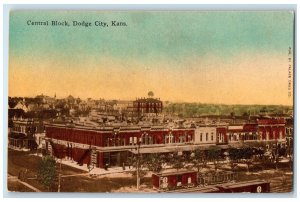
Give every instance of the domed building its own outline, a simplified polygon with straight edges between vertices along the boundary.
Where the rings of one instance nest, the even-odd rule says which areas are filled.
[[[153,113],[158,114],[156,113],[161,113],[163,108],[162,101],[160,101],[159,97],[158,99],[152,98],[138,98],[140,99],[136,99],[133,103],[134,111],[140,115],[147,113]]]
[[[160,102],[160,98],[153,98],[154,94],[152,91],[149,91],[148,94],[148,98],[137,98],[133,103],[133,110],[135,114],[139,117],[145,114],[157,114],[162,112],[163,108],[163,105],[161,100]]]

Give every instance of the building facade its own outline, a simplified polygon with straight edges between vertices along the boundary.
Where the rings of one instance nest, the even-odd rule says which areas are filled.
[[[136,99],[133,103],[133,111],[140,116],[144,114],[154,113],[153,114],[161,113],[163,109],[163,105],[162,101],[159,100],[161,99],[149,98],[138,98],[140,99]]]
[[[158,153],[162,147],[191,144],[194,138],[194,133],[193,129],[170,129],[163,127],[156,126],[148,127],[107,127],[95,128],[70,125],[46,124],[46,147],[50,153],[59,158],[65,158],[75,160],[79,165],[86,164],[103,168],[106,166],[121,166],[127,163],[128,156],[137,151],[137,149],[144,149],[146,154],[148,149],[158,149]]]
[[[10,131],[8,135],[8,141],[9,147],[17,149],[24,149],[29,150],[36,149],[38,146],[38,141],[41,141],[40,140],[41,134],[44,134],[44,128],[42,124],[38,121],[36,121],[32,119],[13,119],[12,122]],[[38,140],[36,138],[37,133],[38,134]]]
[[[207,149],[211,146],[225,145],[220,148],[225,149],[229,146],[249,146],[253,143],[261,143],[267,145],[272,145],[275,143],[285,144],[285,124],[284,120],[278,119],[261,119],[256,121],[258,123],[234,125],[221,125],[199,126],[195,128],[170,128],[163,126],[131,126],[109,127],[95,127],[70,124],[58,124],[50,123],[45,125],[46,135],[46,147],[50,153],[59,158],[71,159],[81,165],[85,164],[98,167],[123,166],[128,164],[127,160],[130,156],[140,153],[144,154],[151,153],[167,153],[185,151],[191,151],[195,149]]]

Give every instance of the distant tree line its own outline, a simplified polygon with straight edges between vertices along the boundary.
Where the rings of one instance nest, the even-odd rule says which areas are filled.
[[[209,115],[215,115],[244,116],[266,114],[264,113],[277,115],[285,114],[292,110],[292,106],[274,105],[226,105],[222,104],[218,105],[214,104],[189,103],[188,103],[171,103],[164,107],[164,112],[169,113],[176,114],[182,117],[193,117]]]

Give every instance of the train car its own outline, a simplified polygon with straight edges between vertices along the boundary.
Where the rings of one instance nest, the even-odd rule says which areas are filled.
[[[215,186],[219,188],[220,192],[225,193],[269,193],[270,191],[270,182],[269,182],[262,180],[251,180],[253,181],[249,181],[229,183],[221,184],[217,186]]]
[[[175,190],[165,191],[167,193],[218,193],[220,192],[219,188],[218,188],[214,186],[207,186],[205,187],[200,187],[184,188]]]
[[[162,190],[171,190],[184,188],[193,187],[197,186],[197,171],[187,170],[181,170],[177,171],[170,171],[158,173],[154,173],[152,176],[152,181],[153,187]]]

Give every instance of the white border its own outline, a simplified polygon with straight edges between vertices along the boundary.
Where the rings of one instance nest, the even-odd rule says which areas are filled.
[[[157,5],[133,5],[141,2],[137,0],[130,1],[112,1],[106,0],[102,1],[105,5],[85,5],[88,3],[94,4],[99,3],[95,0],[85,0],[84,2],[80,2],[81,5],[48,5],[48,3],[64,4],[69,2],[68,1],[60,0],[46,1],[40,2],[36,0],[30,0],[26,1],[27,5],[23,5],[24,1],[20,0],[4,0],[3,3],[21,3],[22,5],[6,5],[5,8],[1,6],[1,17],[4,16],[4,18],[1,22],[5,20],[3,25],[0,29],[1,36],[1,41],[5,48],[0,51],[4,51],[1,55],[1,61],[3,61],[3,72],[1,75],[1,96],[0,103],[3,107],[2,116],[0,116],[0,128],[3,128],[3,135],[1,139],[4,148],[7,142],[5,138],[7,133],[7,121],[7,73],[8,69],[7,66],[8,62],[7,58],[8,50],[8,12],[10,8],[19,9],[39,8],[50,9],[68,9],[66,8],[76,9],[93,10],[102,8],[108,10],[124,10],[122,9],[130,10],[134,9],[149,10],[193,10],[197,9],[204,10],[225,10],[267,10],[284,8],[288,5],[262,5],[270,2],[265,0],[261,1],[257,1],[245,2],[248,3],[255,3],[256,5],[243,4],[235,5],[228,5],[231,4],[237,4],[241,1],[228,1],[224,5],[222,1],[211,0],[205,5],[195,5],[196,1],[189,0],[174,2],[180,5],[164,5],[168,3],[175,3],[170,1],[154,0],[145,0],[144,3],[154,3]],[[153,195],[145,194],[101,194],[101,196],[92,194],[81,194],[77,193],[54,195],[43,193],[37,197],[69,197],[73,200],[82,200],[81,197],[90,198],[87,200],[94,200],[89,197],[96,197],[107,198],[111,198],[107,200],[112,200],[111,197],[125,198],[124,200],[132,201],[128,197],[136,198],[139,197],[147,197],[142,199],[144,201],[152,200]],[[213,196],[215,201],[215,197],[230,198],[231,201],[238,201],[240,197],[248,201],[252,200],[253,195],[248,195],[243,194],[240,196],[239,194],[229,195],[218,194]],[[186,195],[175,195],[163,196],[155,195],[154,198],[168,197],[172,198],[172,201],[182,200],[179,198],[196,197],[188,200],[203,200],[202,196],[200,199],[192,194]],[[280,200],[286,200],[287,195],[283,194],[272,194],[267,196],[272,199],[274,202]],[[4,172],[1,177],[3,184],[0,182],[1,190],[5,192],[6,175]],[[3,172],[7,170],[5,169],[6,163],[6,152],[3,153],[3,158],[0,158],[1,163],[4,167]],[[286,1],[288,0],[277,1],[277,3],[282,4],[290,3],[291,4],[296,4],[297,0]],[[16,195],[13,194],[13,197],[36,197],[34,194]],[[112,5],[112,3],[126,3],[132,5]],[[299,190],[295,190],[296,197],[299,197]],[[294,201],[298,198],[290,198],[289,201]],[[288,8],[293,8],[297,9],[298,5],[296,5],[296,8],[292,6],[288,6]],[[297,135],[297,124],[295,124],[295,132]],[[298,102],[295,102],[295,108],[297,110]],[[295,78],[297,81],[298,76],[295,71]],[[298,88],[296,88],[295,96],[298,94]],[[28,5],[29,4],[46,4],[44,5]],[[257,198],[254,200],[263,200],[265,199]],[[297,145],[299,144],[299,140],[297,137]],[[297,183],[299,179],[299,175],[297,175]],[[193,5],[186,5],[191,2]],[[298,113],[294,114],[296,118]],[[299,170],[297,167],[297,174]],[[8,197],[12,196],[4,195]]]

